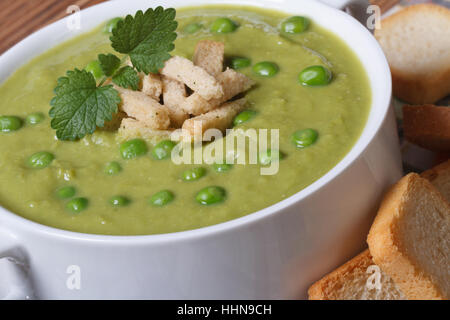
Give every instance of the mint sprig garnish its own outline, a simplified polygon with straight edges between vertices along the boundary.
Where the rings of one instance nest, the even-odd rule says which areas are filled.
[[[49,114],[52,118],[51,127],[56,130],[57,138],[61,140],[76,140],[94,132],[97,127],[104,127],[104,122],[112,119],[112,114],[118,111],[118,106],[121,100],[117,91],[110,85],[98,87],[92,74],[84,70],[75,69],[74,71],[68,71],[66,76],[58,79],[58,84],[54,91],[56,95],[50,102],[51,108]]]
[[[114,54],[110,54],[104,55],[106,54],[101,54],[97,56],[100,63],[100,66],[105,76],[109,77],[113,75],[118,68],[119,68],[121,64],[121,60],[116,56]]]
[[[118,52],[129,55],[133,66],[139,71],[146,73],[156,73],[164,66],[164,62],[171,57],[169,53],[175,48],[173,43],[177,36],[175,32],[178,24],[175,20],[176,11],[172,8],[166,9],[158,7],[155,9],[148,9],[145,13],[138,11],[133,18],[130,14],[123,20],[118,22],[117,27],[112,32],[111,40],[113,48]]]
[[[174,49],[174,42],[177,36],[175,32],[177,25],[175,18],[176,13],[175,9],[165,9],[160,6],[155,9],[148,9],[145,13],[138,11],[133,18],[130,14],[123,20],[118,22],[117,26],[113,29],[110,39],[115,50],[123,55],[122,60],[113,54],[101,54],[97,57],[105,77],[97,84],[93,75],[89,72],[77,69],[67,72],[65,76],[58,79],[58,83],[54,91],[56,96],[50,102],[51,108],[49,114],[52,119],[51,127],[56,130],[56,135],[59,140],[76,140],[94,132],[97,127],[103,127],[105,122],[112,120],[112,115],[118,111],[118,107],[121,101],[118,91],[111,85],[104,85],[110,80],[116,85],[127,89],[138,90],[140,81],[138,71],[146,74],[153,73],[158,73],[160,69],[164,67],[164,63],[171,57],[169,53]],[[132,66],[121,66],[129,56]]]

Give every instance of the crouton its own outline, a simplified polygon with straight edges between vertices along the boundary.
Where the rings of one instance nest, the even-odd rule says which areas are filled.
[[[129,116],[141,121],[147,126],[154,129],[167,129],[170,125],[169,113],[166,108],[153,99],[143,93],[125,89],[115,86],[116,90],[118,90],[122,101],[119,107],[120,110],[124,112]]]
[[[205,99],[221,98],[224,93],[221,85],[215,78],[202,68],[194,65],[192,61],[182,57],[175,56],[167,60],[163,69],[161,69],[161,74],[175,80],[182,82],[198,94]]]
[[[220,74],[223,70],[224,56],[224,43],[207,40],[202,40],[197,43],[194,54],[193,59],[194,64],[204,69],[210,74],[215,77]]]
[[[168,78],[164,76],[162,77],[163,89],[163,96],[164,106],[168,109],[171,126],[175,128],[180,128],[184,122],[189,116],[180,106],[184,101],[186,97],[186,92],[185,85],[182,83]]]
[[[159,101],[160,97],[162,93],[162,82],[159,74],[154,74],[150,73],[146,75],[142,73],[139,75],[141,76],[141,80],[142,92],[149,96],[157,101]]]
[[[240,93],[248,90],[254,85],[254,81],[243,74],[237,72],[232,69],[228,69],[217,76],[217,78],[223,89],[224,95],[220,98],[207,100],[198,94],[194,93],[186,99],[181,106],[185,112],[195,115],[199,115],[210,111],[216,108],[228,100]]]
[[[152,98],[158,101],[162,93],[162,84],[161,79],[159,74],[156,74],[150,73],[146,76],[144,72],[139,72],[138,74],[140,78],[139,90],[141,91]],[[133,67],[133,65],[129,57],[128,57],[124,63],[128,66]]]
[[[130,140],[136,138],[141,138],[153,144],[155,144],[163,140],[169,139],[173,131],[171,130],[156,130],[149,127],[144,124],[140,121],[130,118],[126,118],[122,120],[120,127],[118,131],[117,139],[121,142]]]
[[[120,126],[122,119],[126,118],[127,116],[127,114],[125,112],[121,111],[118,112],[113,114],[112,118],[113,119],[109,121],[105,121],[104,126],[100,128],[99,129],[103,131],[117,131]]]
[[[201,124],[202,134],[207,130],[213,128],[218,129],[224,132],[228,128],[230,127],[232,123],[235,116],[241,111],[245,108],[246,100],[247,99],[243,98],[238,100],[227,103],[216,109],[207,113],[191,118],[185,121],[182,127],[183,130],[187,130],[194,137],[194,127],[195,123]]]

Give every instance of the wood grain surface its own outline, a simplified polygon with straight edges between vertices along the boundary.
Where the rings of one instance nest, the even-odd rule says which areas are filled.
[[[33,32],[67,15],[66,10],[71,5],[77,5],[82,9],[99,3],[106,0],[0,0],[0,54]],[[380,5],[383,13],[400,0],[370,0],[372,4]]]
[[[77,5],[82,9],[99,3],[106,0],[0,0],[0,54],[33,32],[67,15],[66,10],[71,5]]]

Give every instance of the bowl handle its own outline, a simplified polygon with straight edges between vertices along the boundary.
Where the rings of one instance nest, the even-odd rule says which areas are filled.
[[[5,230],[0,228],[0,299],[5,300],[18,300],[33,299],[34,295],[29,276],[29,268],[26,262],[26,255],[17,240],[12,234]]]

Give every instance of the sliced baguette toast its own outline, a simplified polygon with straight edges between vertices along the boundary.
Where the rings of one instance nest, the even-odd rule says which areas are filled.
[[[424,148],[434,151],[450,151],[450,107],[443,107],[431,105],[415,106],[411,106],[405,105],[403,108],[403,125],[404,135],[407,140]]]
[[[443,195],[446,200],[450,203],[450,159],[435,167],[426,171],[421,174],[421,176],[431,182],[438,191]]]
[[[369,250],[365,250],[357,256],[335,270],[311,286],[308,291],[309,299],[312,300],[401,300],[405,299],[404,295],[398,288],[391,278],[379,269],[372,260]],[[373,279],[381,284],[380,288],[369,285],[373,277],[374,271],[379,272],[379,280]],[[369,269],[370,265],[378,269],[373,270]]]
[[[394,280],[396,284],[408,299],[448,299],[450,295],[450,205],[430,182],[416,174],[411,173],[401,179],[385,196],[368,236],[369,249],[375,263]]]
[[[367,272],[368,268],[375,265],[369,250],[365,251],[332,272],[311,286],[308,292],[310,300],[402,300],[406,298],[390,276],[380,269],[380,276],[381,290],[367,285],[370,280],[371,274]],[[448,202],[450,202],[450,160],[449,160],[433,168],[422,173],[421,176],[431,182],[441,193]]]
[[[410,6],[382,20],[380,29],[375,31],[375,36],[379,42],[388,60],[391,70],[393,82],[393,91],[395,96],[412,104],[420,104],[433,103],[444,97],[450,93],[450,10],[442,6],[430,4],[419,4]]]

